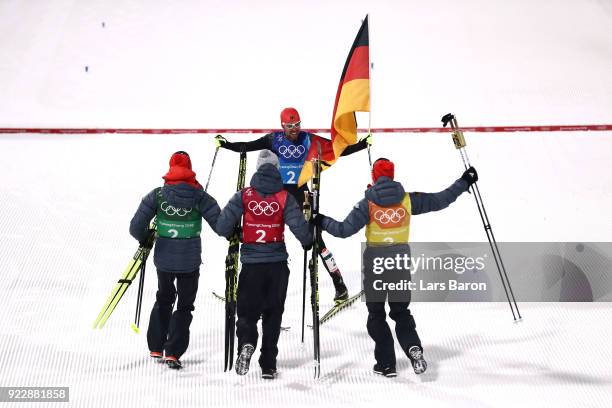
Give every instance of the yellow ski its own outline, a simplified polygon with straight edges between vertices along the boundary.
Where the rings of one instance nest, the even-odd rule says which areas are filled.
[[[94,322],[93,329],[99,329],[103,328],[106,322],[111,315],[127,289],[135,278],[141,269],[143,262],[146,262],[155,238],[155,229],[156,225],[154,220],[151,225],[149,235],[146,239],[147,246],[139,246],[114,288]]]

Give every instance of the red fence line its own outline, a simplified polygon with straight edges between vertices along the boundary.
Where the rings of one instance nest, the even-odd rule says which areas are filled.
[[[25,133],[46,134],[161,134],[223,134],[228,133],[241,134],[266,134],[280,129],[259,129],[255,128],[237,129],[228,128],[224,129],[133,129],[125,128],[121,129],[107,128],[0,128],[0,134],[21,134]],[[462,127],[461,129],[467,132],[502,133],[513,132],[554,132],[593,131],[612,131],[612,123],[602,125],[574,125],[522,126],[490,126]],[[413,127],[411,128],[371,128],[372,133],[441,133],[450,132],[449,128],[435,127]],[[302,129],[312,133],[330,133],[329,129]],[[358,129],[362,133],[366,133],[368,129]]]

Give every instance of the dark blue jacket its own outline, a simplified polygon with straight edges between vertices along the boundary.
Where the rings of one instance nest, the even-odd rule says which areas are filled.
[[[251,244],[242,244],[240,249],[241,257],[241,262],[246,264],[253,263],[281,262],[287,260],[288,256],[284,242],[277,242],[273,243]],[[293,195],[287,194],[284,210],[284,222],[303,246],[312,243],[312,233]],[[280,174],[277,168],[271,164],[263,164],[252,177],[250,185],[263,197],[282,191],[283,186]],[[220,214],[215,230],[220,236],[229,237],[243,215],[242,190],[234,194]]]
[[[330,217],[322,216],[321,227],[333,236],[345,238],[356,233],[370,222],[368,200],[380,206],[386,206],[398,204],[403,200],[405,193],[403,185],[382,175],[374,185],[365,191],[365,197],[355,205],[344,221],[339,222]],[[415,192],[409,193],[411,201],[411,214],[416,215],[444,209],[457,199],[459,195],[468,190],[468,182],[458,178],[449,188],[437,193],[423,193]]]
[[[154,252],[154,263],[157,269],[164,272],[177,273],[189,273],[199,269],[201,262],[202,245],[200,237],[187,239],[174,239],[157,237]],[[161,193],[164,199],[171,205],[178,208],[197,208],[204,219],[214,229],[220,210],[216,200],[200,188],[196,188],[186,183],[162,186]],[[150,222],[156,214],[157,201],[155,188],[143,198],[130,224],[130,233],[137,241],[145,239]]]

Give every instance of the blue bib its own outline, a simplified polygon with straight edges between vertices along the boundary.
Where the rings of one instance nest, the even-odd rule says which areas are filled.
[[[279,159],[281,177],[284,184],[297,184],[298,180],[310,146],[310,136],[307,132],[300,131],[297,142],[294,143],[287,139],[282,131],[278,131],[274,133],[272,146],[273,150],[277,155]]]

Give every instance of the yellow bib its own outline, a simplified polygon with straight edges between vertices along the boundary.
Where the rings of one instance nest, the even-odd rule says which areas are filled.
[[[398,204],[384,207],[377,205],[368,200],[369,212],[369,222],[366,227],[365,233],[367,242],[372,243],[407,243],[409,239],[410,220],[411,212],[411,203],[409,193],[405,193],[404,199]]]

